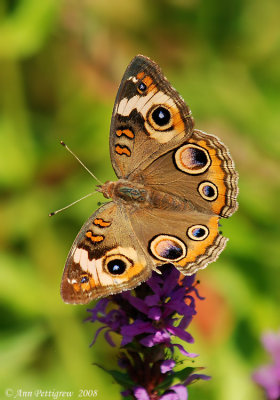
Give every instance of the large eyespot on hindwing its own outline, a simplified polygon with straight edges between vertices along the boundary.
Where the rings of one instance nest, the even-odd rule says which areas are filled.
[[[199,225],[194,225],[188,228],[187,232],[187,236],[192,240],[199,241],[205,240],[208,236],[209,234],[209,230],[207,226],[197,224]]]
[[[208,181],[204,181],[199,184],[198,189],[199,194],[206,200],[209,201],[213,201],[217,199],[218,195],[218,190],[217,186],[213,183]]]
[[[195,175],[203,173],[210,167],[211,163],[211,159],[209,154],[207,150],[202,147],[191,143],[181,146],[175,153],[175,163],[177,168],[182,171],[189,174]]]
[[[183,241],[174,236],[166,235],[162,234],[155,237],[150,241],[149,248],[150,251],[154,257],[160,260],[168,262],[173,262],[178,261],[185,257],[187,253],[187,247]]]
[[[173,120],[172,115],[169,109],[164,105],[159,104],[149,110],[147,117],[147,120],[149,124],[154,130],[159,131],[165,131],[171,128],[173,124]]]
[[[120,254],[113,254],[113,255],[106,257],[104,261],[104,270],[112,276],[118,276],[124,274],[127,270],[127,269],[133,265],[133,264],[132,260],[131,260],[125,256]]]

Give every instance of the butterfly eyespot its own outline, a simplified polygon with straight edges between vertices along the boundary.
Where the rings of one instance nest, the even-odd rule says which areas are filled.
[[[157,107],[151,109],[148,115],[148,121],[152,128],[158,131],[165,131],[167,130],[172,126],[173,122],[172,116],[170,111],[169,110],[169,109],[162,105],[158,106],[155,106]]]
[[[147,86],[144,82],[140,82],[137,87],[138,92],[141,94],[145,92],[147,88]]]
[[[202,225],[194,225],[189,228],[188,227],[187,233],[188,237],[193,240],[199,241],[203,240],[207,238],[209,234],[209,230],[206,226]]]
[[[105,261],[105,267],[107,271],[108,272],[112,275],[122,275],[132,264],[132,263],[129,259],[122,255],[118,254],[119,255],[113,255],[108,257]]]
[[[163,107],[158,107],[152,112],[151,116],[155,123],[160,126],[164,126],[168,124],[171,118],[171,114],[170,114],[169,110]]]
[[[165,235],[157,235],[150,243],[149,249],[153,256],[160,260],[167,261],[177,261],[185,257],[187,252],[187,248],[185,244],[179,239],[173,236]]]
[[[218,196],[218,190],[215,184],[214,184],[211,182],[205,181],[201,183],[200,184],[198,187],[198,191],[202,197],[206,200],[210,201],[214,201]]]
[[[114,275],[118,275],[123,274],[126,268],[126,265],[124,261],[117,259],[116,260],[112,260],[108,262],[107,267],[109,272]]]
[[[88,276],[84,275],[86,276],[82,276],[80,280],[80,283],[87,283],[89,280]]]
[[[211,159],[209,155],[208,151],[200,146],[193,144],[186,144],[178,149],[175,154],[175,162],[178,169],[189,174],[199,174],[203,173],[210,167],[211,163]]]

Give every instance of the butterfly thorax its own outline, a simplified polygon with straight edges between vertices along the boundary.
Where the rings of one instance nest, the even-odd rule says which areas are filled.
[[[190,201],[183,200],[178,197],[165,192],[158,191],[148,186],[146,186],[137,182],[133,182],[125,179],[121,179],[114,182],[108,181],[97,189],[99,191],[103,194],[105,198],[112,198],[113,201],[119,202],[124,202],[128,205],[129,204],[142,207],[151,207],[181,211],[192,210],[194,207]]]

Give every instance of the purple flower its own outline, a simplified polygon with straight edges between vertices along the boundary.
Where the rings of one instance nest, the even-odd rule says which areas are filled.
[[[181,278],[178,270],[171,265],[167,264],[161,267],[162,275],[155,272],[149,280],[131,291],[127,291],[98,302],[94,308],[88,311],[92,314],[88,319],[92,322],[98,321],[102,323],[101,327],[97,330],[92,344],[94,344],[99,334],[103,331],[107,341],[111,346],[115,345],[110,336],[112,332],[121,335],[121,346],[118,365],[127,372],[123,373],[116,371],[109,371],[125,390],[122,394],[138,400],[186,400],[188,396],[186,386],[191,382],[197,379],[208,379],[209,377],[205,375],[194,374],[195,368],[189,365],[178,371],[173,371],[178,362],[177,350],[189,359],[198,355],[189,352],[180,344],[175,342],[177,337],[190,345],[194,340],[190,333],[185,331],[196,313],[195,307],[196,299],[202,299],[199,295],[196,287],[195,276],[186,276]],[[174,380],[180,380],[181,384],[173,385]]]
[[[269,332],[265,333],[262,337],[262,342],[264,347],[272,357],[273,362],[270,364],[262,366],[253,373],[253,380],[264,389],[266,393],[267,399],[271,400],[275,400],[280,399],[280,331],[277,333]]]
[[[188,398],[188,393],[186,387],[178,384],[171,387],[165,392],[162,396],[158,397],[158,400],[187,400]],[[134,397],[138,400],[151,400],[151,398],[148,393],[144,388],[140,387],[137,387],[133,389],[133,391]]]
[[[111,346],[115,346],[115,345],[111,338],[110,333],[113,332],[118,332],[123,324],[128,322],[126,313],[119,309],[114,309],[110,311],[106,314],[106,309],[109,303],[109,299],[108,298],[102,299],[96,304],[95,308],[87,310],[93,315],[87,319],[93,322],[98,321],[104,323],[102,327],[97,330],[94,338],[91,344],[91,346],[94,344],[98,336],[101,331],[105,330],[104,334],[107,341]]]

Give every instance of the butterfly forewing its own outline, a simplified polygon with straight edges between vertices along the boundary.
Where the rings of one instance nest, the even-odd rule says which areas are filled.
[[[125,73],[120,86],[115,103],[111,122],[110,139],[110,148],[112,164],[116,173],[119,178],[126,178],[143,169],[158,157],[176,146],[190,136],[193,126],[193,122],[190,110],[176,91],[165,78],[157,64],[146,57],[138,56],[132,60]]]
[[[135,233],[127,228],[127,216],[121,206],[112,202],[109,202],[96,211],[88,220],[84,225],[77,236],[69,253],[62,279],[61,290],[62,299],[67,303],[87,303],[91,300],[133,288],[151,275],[151,263],[139,245]]]

